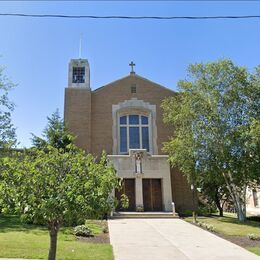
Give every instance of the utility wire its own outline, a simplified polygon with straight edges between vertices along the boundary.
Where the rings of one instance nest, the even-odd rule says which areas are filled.
[[[35,14],[13,13],[0,13],[0,16],[10,16],[23,17],[44,18],[59,18],[80,19],[122,19],[143,20],[147,19],[158,20],[176,20],[180,19],[197,20],[201,20],[220,19],[249,19],[260,18],[260,15],[254,15],[226,16],[119,16],[115,15],[111,16],[105,16],[83,15],[74,15],[52,14]]]

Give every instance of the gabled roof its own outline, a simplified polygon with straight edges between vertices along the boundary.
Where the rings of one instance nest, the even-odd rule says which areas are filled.
[[[135,77],[140,79],[151,83],[158,86],[158,87],[163,88],[174,93],[178,93],[169,88],[161,85],[157,83],[147,79],[137,74],[131,74],[126,76],[125,76],[121,78],[107,84],[92,91],[95,92],[96,92],[100,90],[117,82],[131,77]]]

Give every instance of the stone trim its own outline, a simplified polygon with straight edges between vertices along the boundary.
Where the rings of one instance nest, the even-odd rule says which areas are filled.
[[[121,113],[124,113],[137,110],[141,112],[141,111],[147,114],[149,118],[149,134],[150,154],[158,154],[157,139],[157,135],[156,114],[156,106],[142,100],[138,100],[137,98],[133,98],[130,100],[126,100],[117,104],[113,104],[112,107],[112,116],[113,122],[112,126],[113,148],[113,154],[115,155],[120,153],[119,148],[119,117]]]
[[[118,178],[135,178],[135,197],[135,201],[137,209],[138,210],[143,208],[143,193],[147,191],[143,191],[143,179],[161,179],[162,199],[162,205],[164,211],[172,211],[172,199],[171,180],[170,167],[167,155],[151,155],[147,153],[145,149],[129,149],[129,155],[108,155],[108,159],[111,164],[115,167],[117,174]],[[135,168],[135,152],[143,152],[142,163],[142,173],[136,173]]]

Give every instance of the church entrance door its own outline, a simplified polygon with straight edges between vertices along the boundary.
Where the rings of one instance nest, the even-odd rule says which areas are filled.
[[[135,199],[135,179],[123,179],[122,183],[122,187],[120,190],[116,190],[115,193],[117,200],[118,198],[119,203],[116,209],[118,211],[134,211],[136,210]],[[120,203],[121,195],[124,194],[128,197],[129,201],[129,207],[126,209],[123,208],[121,202]]]
[[[161,183],[161,179],[143,179],[143,195],[144,211],[162,211],[162,194]]]

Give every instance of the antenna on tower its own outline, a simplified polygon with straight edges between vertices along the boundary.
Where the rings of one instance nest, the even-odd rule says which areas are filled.
[[[79,49],[79,59],[81,59],[82,51],[82,32],[80,35]]]

